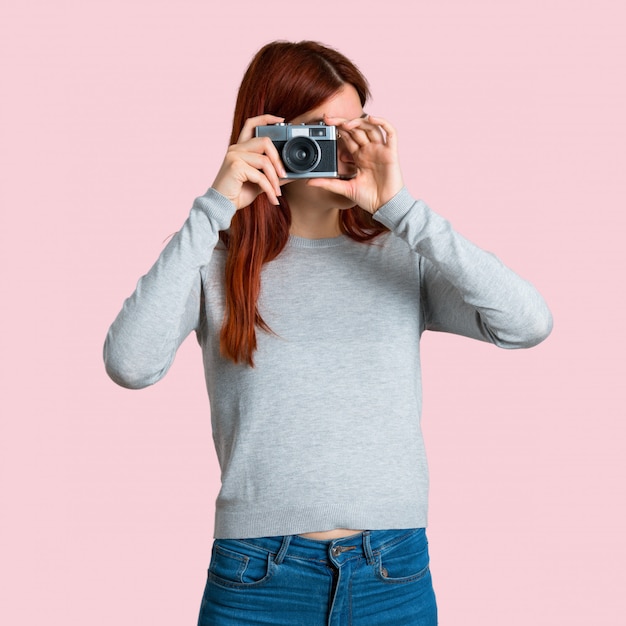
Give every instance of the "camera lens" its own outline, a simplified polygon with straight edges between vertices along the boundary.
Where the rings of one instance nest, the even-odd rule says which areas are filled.
[[[321,157],[321,151],[317,142],[306,137],[296,137],[289,140],[282,149],[282,157],[285,164],[292,172],[299,173],[305,173],[314,169],[320,161]]]

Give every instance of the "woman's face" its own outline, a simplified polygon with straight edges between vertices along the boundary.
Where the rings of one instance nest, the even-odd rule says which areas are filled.
[[[293,119],[288,121],[293,124],[316,124],[323,120],[324,116],[349,120],[363,116],[364,112],[356,89],[351,84],[344,84],[339,91],[317,107]],[[303,201],[310,205],[314,203],[322,208],[333,208],[345,209],[353,207],[353,202],[343,197],[318,188],[313,188],[306,185],[306,180],[296,180],[283,187],[283,192],[291,206]],[[343,176],[351,176],[357,172],[352,157],[345,147],[341,138],[337,140],[338,162],[338,173]]]

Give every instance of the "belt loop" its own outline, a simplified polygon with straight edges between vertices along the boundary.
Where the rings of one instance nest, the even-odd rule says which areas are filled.
[[[371,566],[375,564],[375,560],[371,545],[370,539],[371,533],[368,529],[362,533],[363,547],[364,552],[366,557],[367,564]]]
[[[276,564],[279,565],[283,562],[285,556],[291,541],[292,537],[291,535],[284,535],[281,546],[276,556],[275,561]]]

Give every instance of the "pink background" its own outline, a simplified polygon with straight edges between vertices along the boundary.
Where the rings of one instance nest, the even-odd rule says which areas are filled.
[[[168,377],[153,388],[134,393],[115,386],[105,375],[100,356],[105,332],[128,294],[159,253],[164,240],[182,224],[194,198],[210,186],[225,149],[237,85],[252,54],[269,40],[314,38],[336,46],[356,61],[370,80],[375,97],[368,111],[389,118],[400,131],[403,170],[409,189],[452,220],[456,228],[532,280],[547,298],[556,319],[553,336],[535,350],[511,353],[457,337],[428,334],[424,339],[424,425],[432,473],[430,532],[433,573],[443,626],[610,625],[626,623],[623,565],[625,551],[623,366],[626,61],[623,1],[496,0],[363,3],[324,0],[304,6],[268,0],[262,2],[14,0],[1,8],[0,157],[1,161],[2,383],[0,538],[0,622],[14,626],[41,624],[179,626],[196,622],[211,546],[213,503],[219,484],[199,351],[193,337],[184,344]]]

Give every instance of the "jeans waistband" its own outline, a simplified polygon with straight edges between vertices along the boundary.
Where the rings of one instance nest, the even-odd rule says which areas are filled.
[[[271,554],[277,564],[281,563],[287,555],[294,558],[324,562],[329,560],[338,565],[354,557],[363,557],[372,565],[376,556],[386,549],[394,546],[417,533],[426,531],[422,528],[416,529],[386,530],[367,530],[350,536],[329,540],[318,540],[306,538],[299,535],[230,540],[217,540],[226,544],[230,542],[243,543],[251,548]]]

